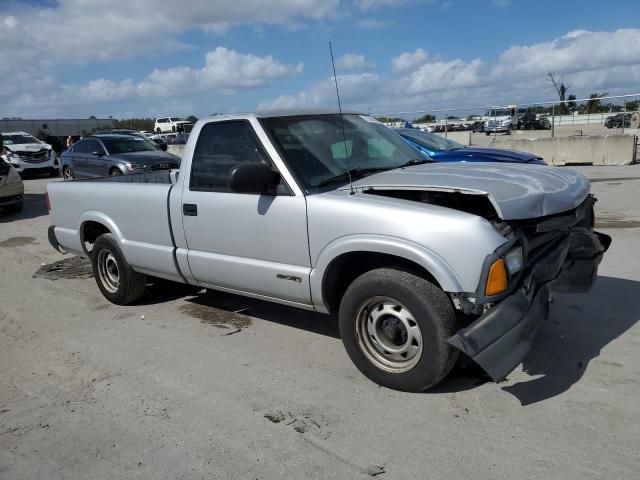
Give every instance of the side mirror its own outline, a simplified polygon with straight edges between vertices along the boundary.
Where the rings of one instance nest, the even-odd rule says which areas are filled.
[[[237,193],[259,194],[264,193],[273,193],[280,180],[280,174],[265,163],[242,163],[232,168],[229,174],[228,181],[229,188],[233,191]]]
[[[166,143],[160,143],[159,145],[159,149],[162,151],[166,152],[168,148]]]

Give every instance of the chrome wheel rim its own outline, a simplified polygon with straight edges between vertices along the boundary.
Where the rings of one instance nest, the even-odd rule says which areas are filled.
[[[63,178],[66,180],[72,180],[74,179],[73,174],[69,168],[68,167],[63,170]]]
[[[112,253],[106,250],[101,250],[98,255],[98,272],[101,283],[108,292],[112,293],[116,293],[119,287],[119,269],[115,258]]]
[[[115,169],[111,171],[110,176],[118,176],[122,175],[121,171],[119,169]]]
[[[364,301],[358,310],[356,318],[356,334],[359,347],[367,359],[379,369],[392,373],[402,373],[410,370],[418,363],[422,355],[423,347],[423,341],[420,328],[412,313],[401,303],[389,297],[377,296]]]

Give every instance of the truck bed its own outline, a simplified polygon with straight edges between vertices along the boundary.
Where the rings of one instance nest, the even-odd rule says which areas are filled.
[[[107,227],[117,239],[130,265],[139,272],[169,278],[181,278],[173,258],[174,246],[172,236],[168,205],[169,192],[176,179],[176,173],[167,170],[147,173],[62,182],[51,182],[48,187],[48,193],[50,198],[52,223],[55,227],[55,233],[62,247],[78,255],[87,256],[86,249],[91,245],[83,245],[82,238],[83,227],[88,222],[96,222]]]
[[[87,179],[74,180],[77,182],[82,182],[86,181],[90,182],[111,183],[131,183],[154,184],[173,184],[177,180],[178,174],[178,170],[157,170],[157,171],[117,176],[99,177]]]

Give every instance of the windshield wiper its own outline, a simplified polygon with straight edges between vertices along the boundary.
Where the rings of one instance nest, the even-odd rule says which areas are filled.
[[[420,158],[414,158],[416,159],[412,159],[405,163],[393,168],[402,168],[416,165],[420,165],[428,163],[433,163],[433,161],[428,159]]]
[[[367,174],[376,172],[385,171],[389,169],[388,167],[383,167],[361,168],[357,167],[351,169],[332,177],[326,179],[316,185],[316,187],[323,187],[330,184],[340,181],[348,181],[350,177],[353,180],[359,178],[361,178]]]

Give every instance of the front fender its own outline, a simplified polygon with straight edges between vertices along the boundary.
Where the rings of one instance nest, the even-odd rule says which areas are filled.
[[[328,309],[323,294],[323,281],[327,270],[331,262],[343,254],[357,252],[368,252],[392,255],[411,261],[421,266],[431,274],[446,292],[458,292],[463,291],[462,283],[459,277],[450,265],[442,258],[435,253],[418,244],[395,237],[375,235],[351,235],[337,239],[326,246],[320,253],[310,274],[310,286],[312,301],[316,310],[328,313]]]

